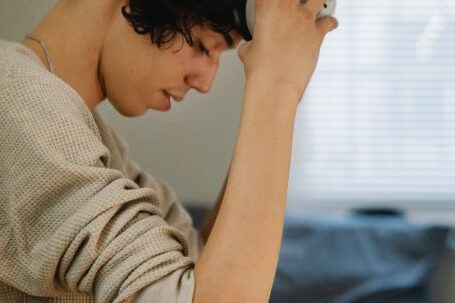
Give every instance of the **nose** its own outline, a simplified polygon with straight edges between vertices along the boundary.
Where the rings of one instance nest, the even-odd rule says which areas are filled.
[[[215,57],[204,57],[195,62],[190,70],[185,77],[185,82],[193,88],[199,92],[204,94],[209,92],[213,84],[219,65],[219,57],[217,56]]]

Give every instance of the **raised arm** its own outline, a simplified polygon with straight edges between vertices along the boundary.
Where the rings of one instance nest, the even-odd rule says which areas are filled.
[[[316,15],[323,2],[322,0],[309,0],[305,6],[300,5],[298,0],[257,0],[256,5],[256,23],[254,37],[252,41],[241,46],[239,55],[245,66],[246,82],[242,115],[235,149],[227,184],[219,211],[205,247],[195,267],[196,286],[193,303],[220,302],[268,302],[278,261],[285,210],[295,115],[301,95],[308,83],[315,68],[321,44],[326,33],[336,27],[336,21],[329,17],[316,21]]]
[[[219,194],[215,205],[211,212],[202,226],[200,232],[203,242],[206,243],[213,227],[213,225],[217,217],[224,195],[226,188],[227,183],[229,176],[229,170],[227,174],[227,175]]]

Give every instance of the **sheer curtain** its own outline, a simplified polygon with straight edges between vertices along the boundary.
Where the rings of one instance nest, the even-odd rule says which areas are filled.
[[[455,0],[379,0],[375,1],[353,0],[338,0],[337,16],[340,26],[336,31],[328,35],[323,47],[318,67],[299,107],[296,123],[288,197],[288,205],[293,209],[303,209],[308,206],[327,207],[391,207],[412,208],[416,207],[455,208]]]

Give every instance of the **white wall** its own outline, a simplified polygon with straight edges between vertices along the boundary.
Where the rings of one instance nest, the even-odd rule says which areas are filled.
[[[242,101],[244,76],[242,64],[237,56],[237,51],[233,50],[224,55],[212,91],[206,95],[201,95],[193,90],[182,103],[174,103],[171,111],[166,113],[150,112],[139,118],[126,118],[119,115],[106,100],[99,108],[112,127],[130,144],[130,155],[146,170],[156,177],[164,179],[173,186],[182,201],[193,202],[214,203],[226,175],[235,141]],[[37,24],[40,19],[56,1],[50,0],[16,0],[12,1],[0,0],[0,39],[18,41]]]

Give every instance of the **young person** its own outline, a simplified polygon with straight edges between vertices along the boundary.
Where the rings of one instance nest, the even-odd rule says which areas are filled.
[[[246,79],[241,122],[227,183],[220,197],[219,205],[205,231],[205,244],[170,186],[142,171],[128,158],[126,146],[103,121],[96,111],[96,106],[106,99],[123,115],[139,116],[148,110],[168,111],[171,97],[180,102],[191,88],[205,94],[209,91],[217,71],[220,55],[229,49],[237,47],[241,40],[233,25],[232,10],[241,0],[60,0],[32,32],[21,43],[0,41],[0,230],[0,302],[268,302],[277,264],[283,225],[294,119],[300,98],[315,68],[324,36],[336,27],[336,20],[330,17],[316,20],[316,15],[323,4],[323,0],[309,0],[304,6],[297,0],[256,0],[256,25],[253,40],[240,46],[238,52],[245,69]]]

